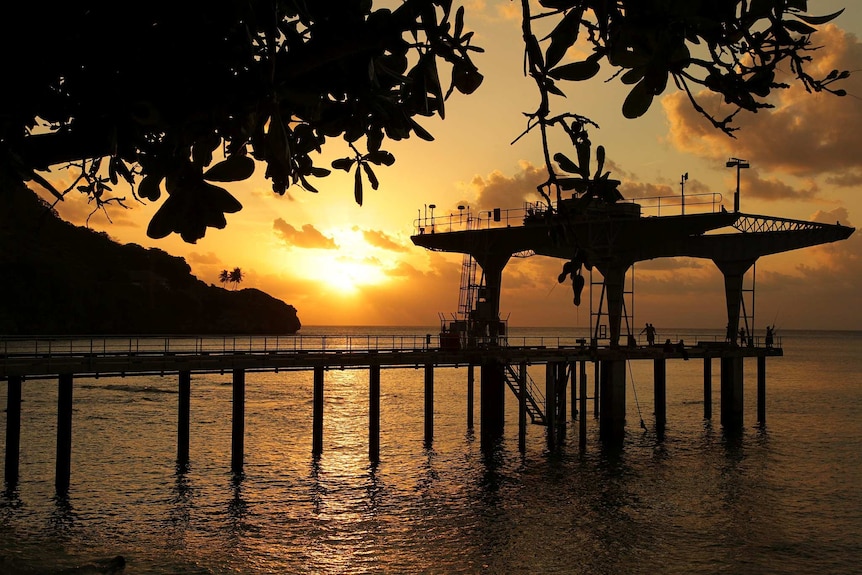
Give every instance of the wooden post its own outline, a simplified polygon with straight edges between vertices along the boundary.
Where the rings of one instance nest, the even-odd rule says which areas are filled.
[[[712,365],[711,358],[707,355],[704,359],[704,382],[703,380],[704,388],[704,419],[710,420],[712,416]]]
[[[324,370],[323,366],[314,366],[313,393],[313,422],[312,426],[313,430],[312,451],[313,457],[319,457],[322,452],[323,446],[323,408],[324,376]]]
[[[654,409],[657,429],[662,430],[666,424],[666,358],[658,358],[654,360]]]
[[[232,444],[231,471],[238,474],[242,472],[244,461],[244,432],[245,412],[244,408],[245,402],[245,370],[240,368],[233,369],[233,391],[232,414]]]
[[[470,364],[468,367],[467,396],[467,429],[473,429],[474,421],[474,381],[475,383],[474,365]]]
[[[757,361],[757,420],[760,425],[765,425],[766,421],[766,356],[758,356]]]
[[[190,393],[191,371],[180,371],[178,375],[178,417],[177,440],[177,465],[178,469],[183,470],[188,466],[189,460],[190,426]]]
[[[5,475],[6,488],[11,491],[17,483],[19,478],[21,416],[22,382],[22,376],[9,376],[7,383],[7,409],[6,432]]]
[[[556,402],[557,398],[556,389],[556,370],[557,364],[549,361],[546,365],[545,398],[546,402],[545,417],[547,429],[547,446],[550,452],[555,449],[556,427],[556,415],[557,409]]]
[[[374,463],[379,462],[380,440],[380,365],[371,365],[369,375],[369,460]]]
[[[64,497],[68,492],[70,484],[72,433],[73,374],[60,374],[58,386],[58,409],[55,484],[56,493]]]
[[[577,400],[578,402],[577,392],[578,388],[577,381],[578,374],[577,370],[578,362],[573,362],[570,364],[571,380],[571,418],[573,421],[577,419],[578,409]]]
[[[518,392],[519,406],[519,414],[518,418],[519,424],[519,450],[524,453],[526,445],[526,424],[527,412],[526,407],[527,403],[526,399],[527,391],[526,385],[527,369],[526,361],[522,361],[519,366]]]
[[[556,440],[561,446],[565,440],[567,421],[566,406],[566,394],[568,382],[568,373],[567,369],[568,365],[566,362],[558,362],[556,366],[555,388],[557,412],[557,419]]]
[[[431,447],[433,440],[434,416],[434,365],[428,362],[425,366],[425,383],[424,406],[425,415],[424,438],[425,447]]]
[[[579,444],[581,448],[585,447],[586,443],[587,395],[587,383],[586,362],[585,360],[580,363],[580,411],[579,415],[580,419],[579,424]]]

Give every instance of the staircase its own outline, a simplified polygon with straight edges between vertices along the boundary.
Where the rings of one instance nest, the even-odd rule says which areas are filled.
[[[547,425],[544,411],[545,397],[528,373],[526,375],[526,410],[532,424]],[[506,364],[504,371],[504,377],[507,385],[513,392],[517,399],[519,391],[519,375],[511,365]]]

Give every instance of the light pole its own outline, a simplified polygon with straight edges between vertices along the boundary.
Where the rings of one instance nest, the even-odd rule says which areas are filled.
[[[434,204],[429,204],[429,206],[428,206],[431,210],[431,230],[433,234],[435,232],[434,215],[434,210],[437,206]]]
[[[726,162],[726,168],[736,167],[737,171],[737,183],[734,198],[734,212],[738,213],[740,209],[740,175],[741,169],[749,168],[750,164],[745,160],[733,157]]]
[[[689,177],[687,172],[681,176],[681,183],[680,181],[681,189],[681,214],[684,215],[685,211],[685,202],[684,189],[685,183]]]

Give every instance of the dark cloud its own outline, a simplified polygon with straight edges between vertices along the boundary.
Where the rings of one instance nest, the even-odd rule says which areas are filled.
[[[535,166],[528,162],[522,162],[520,171],[512,176],[507,176],[499,171],[495,171],[484,177],[476,175],[471,182],[477,194],[476,207],[481,210],[489,210],[495,208],[522,208],[526,201],[534,202],[542,199],[536,187],[547,179],[547,173],[544,167]]]
[[[733,139],[715,129],[693,109],[684,93],[678,91],[661,99],[670,124],[669,139],[678,149],[720,161],[732,156],[754,160],[766,170],[804,177],[827,173],[836,182],[854,182],[862,176],[862,130],[855,129],[862,124],[862,109],[857,98],[862,94],[862,75],[857,73],[842,82],[841,87],[848,91],[849,96],[843,98],[825,93],[809,93],[795,81],[790,89],[779,91],[773,100],[774,108],[762,110],[755,114],[742,113],[737,116],[740,129]],[[816,43],[823,46],[805,70],[815,77],[825,77],[832,69],[857,70],[862,68],[862,46],[854,35],[847,33],[833,25],[823,27],[814,37]],[[721,117],[730,111],[722,102],[719,95],[704,90],[698,97],[703,107]]]
[[[819,189],[815,182],[809,182],[808,188],[800,189],[789,185],[776,178],[763,178],[757,169],[750,169],[746,175],[744,187],[741,188],[740,195],[771,201],[790,199],[805,200],[813,200],[818,198]]]
[[[299,230],[281,218],[277,218],[273,223],[273,230],[275,234],[286,246],[291,247],[325,249],[338,249],[338,246],[332,238],[325,236],[312,225],[308,224],[303,225],[301,230]]]

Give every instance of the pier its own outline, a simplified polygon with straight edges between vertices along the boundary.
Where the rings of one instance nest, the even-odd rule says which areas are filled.
[[[323,423],[326,373],[331,370],[360,369],[369,371],[368,456],[373,463],[380,458],[380,369],[422,369],[424,373],[424,442],[430,447],[434,436],[434,370],[467,366],[467,428],[473,427],[475,369],[479,370],[480,435],[483,448],[491,448],[503,433],[503,411],[507,386],[519,405],[518,445],[523,451],[528,423],[544,426],[548,448],[553,450],[566,430],[569,395],[571,420],[579,419],[581,447],[586,443],[587,399],[592,399],[603,442],[621,439],[625,423],[626,388],[608,371],[628,361],[652,361],[654,366],[656,430],[662,432],[666,421],[666,362],[688,358],[704,361],[704,418],[712,418],[712,360],[734,376],[721,378],[721,423],[729,429],[741,426],[743,416],[741,363],[748,357],[757,360],[758,422],[765,423],[765,358],[783,355],[780,338],[767,347],[761,338],[753,339],[750,346],[739,346],[711,338],[690,337],[688,346],[671,348],[639,342],[627,347],[589,345],[583,337],[499,337],[495,345],[453,349],[443,333],[423,336],[136,337],[0,339],[0,379],[7,382],[7,409],[5,475],[7,488],[17,485],[20,443],[22,386],[32,379],[56,379],[58,388],[55,488],[58,493],[67,493],[71,484],[72,417],[74,380],[84,378],[119,378],[144,374],[177,378],[177,468],[188,465],[191,398],[194,379],[206,374],[232,374],[231,471],[240,473],[244,465],[246,373],[313,371],[312,440],[311,453],[315,458],[324,451]],[[527,374],[527,365],[545,365],[545,382],[534,382]],[[595,376],[589,386],[588,374]]]

